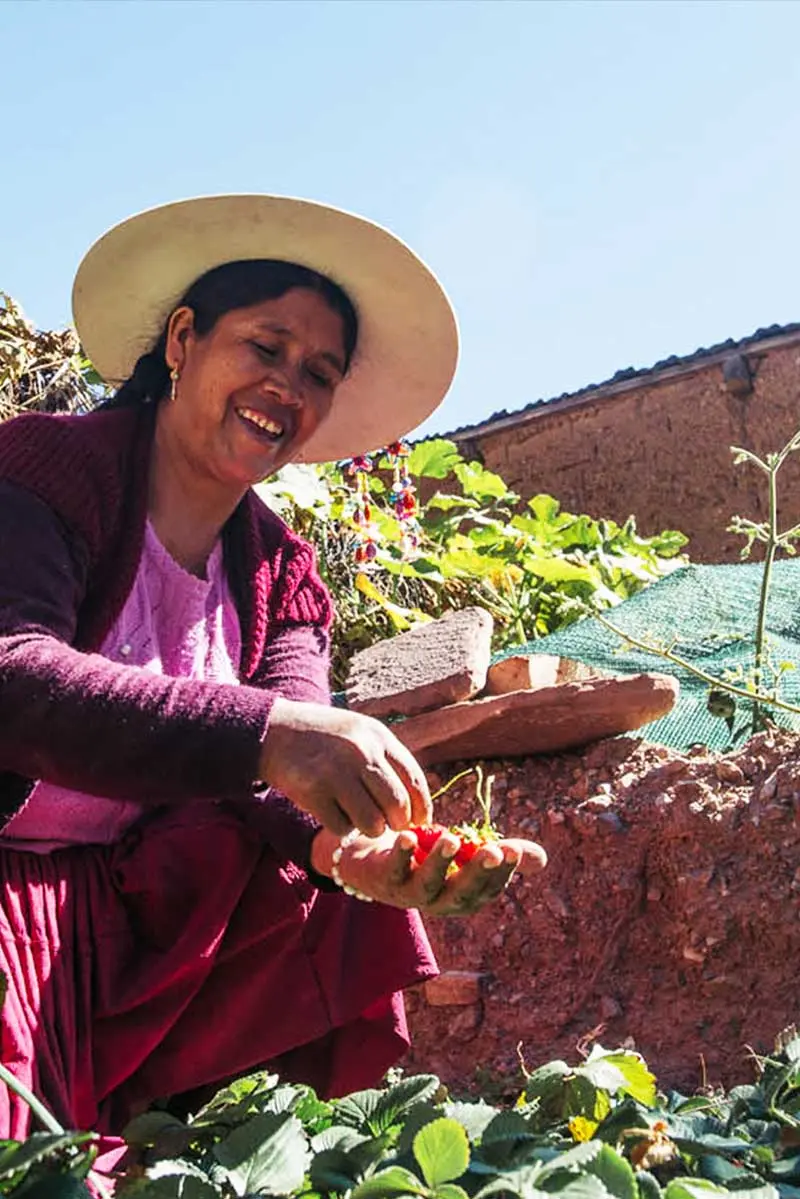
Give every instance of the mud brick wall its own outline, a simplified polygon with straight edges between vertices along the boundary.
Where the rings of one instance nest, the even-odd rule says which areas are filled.
[[[742,540],[725,531],[734,513],[758,520],[765,516],[766,500],[763,475],[753,466],[733,466],[730,445],[740,445],[761,455],[779,449],[800,425],[800,337],[753,343],[745,354],[754,375],[752,393],[739,397],[724,386],[723,367],[732,352],[698,358],[696,364],[652,372],[640,379],[614,383],[519,414],[517,420],[492,422],[455,436],[466,452],[478,457],[525,497],[541,492],[553,494],[567,510],[623,521],[634,513],[640,531],[648,536],[666,528],[678,528],[690,537],[689,553],[696,562],[737,561]],[[800,521],[800,454],[782,474],[782,509],[785,526]]]

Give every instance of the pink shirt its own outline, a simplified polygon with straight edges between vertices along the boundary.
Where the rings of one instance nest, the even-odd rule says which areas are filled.
[[[163,548],[148,520],[143,550],[133,587],[116,622],[98,652],[114,662],[142,667],[158,675],[237,684],[242,644],[240,622],[224,570],[221,540],[216,544],[209,559],[204,580],[185,571]],[[143,811],[138,803],[104,799],[39,781],[35,786],[25,807],[6,825],[2,840],[11,847],[42,853],[79,844],[109,844],[119,839]]]

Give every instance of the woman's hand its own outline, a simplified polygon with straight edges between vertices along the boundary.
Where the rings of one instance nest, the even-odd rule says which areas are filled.
[[[341,837],[355,827],[370,837],[379,837],[385,829],[400,830],[412,823],[425,823],[430,820],[431,802],[425,775],[413,756],[385,725],[365,715],[320,705],[277,698],[274,703],[260,758],[260,780],[284,793],[294,804],[315,816],[329,832]]]
[[[416,908],[428,915],[469,915],[479,910],[502,892],[515,872],[525,875],[537,874],[546,864],[546,852],[536,843],[518,838],[488,843],[480,847],[471,860],[448,878],[447,873],[461,842],[451,832],[444,832],[423,862],[417,865],[412,858],[418,841],[411,830],[396,833],[388,830],[378,839],[359,837],[343,848],[337,870],[342,882],[378,902],[399,908]],[[340,841],[323,830],[316,837],[312,847],[312,865],[318,872],[330,876],[332,856]]]

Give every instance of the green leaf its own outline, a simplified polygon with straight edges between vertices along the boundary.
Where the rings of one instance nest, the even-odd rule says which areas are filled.
[[[548,1193],[538,1188],[536,1184],[539,1176],[538,1167],[525,1166],[517,1170],[506,1172],[499,1178],[495,1178],[475,1192],[473,1199],[489,1199],[490,1196],[499,1195],[504,1199],[514,1196],[518,1199],[547,1199]]]
[[[434,1199],[469,1199],[467,1192],[463,1190],[460,1186],[450,1183],[446,1183],[436,1188],[434,1195]]]
[[[503,479],[498,475],[488,470],[476,462],[469,463],[461,462],[455,468],[455,473],[466,496],[485,502],[495,499],[502,499],[509,495],[509,490]]]
[[[84,1181],[70,1174],[48,1174],[27,1185],[22,1186],[13,1192],[16,1197],[28,1199],[93,1199],[93,1194]]]
[[[550,558],[525,556],[520,564],[526,572],[544,580],[549,583],[565,583],[572,582],[589,583],[595,585],[599,584],[600,580],[596,569],[588,563],[574,563],[562,557],[555,556]]]
[[[314,1153],[319,1153],[329,1149],[340,1149],[347,1152],[368,1138],[351,1127],[343,1125],[332,1125],[313,1136],[311,1140],[311,1147]]]
[[[262,1071],[240,1078],[220,1090],[190,1121],[193,1128],[205,1127],[210,1124],[221,1123],[231,1125],[242,1122],[251,1114],[259,1109],[265,1098],[278,1084],[278,1075]]]
[[[608,1199],[608,1194],[600,1180],[590,1175],[585,1175],[575,1178],[565,1185],[552,1192],[559,1195],[564,1199]]]
[[[461,455],[455,443],[446,439],[437,438],[417,443],[412,449],[408,459],[409,474],[414,476],[443,479],[454,472],[455,468],[462,460]]]
[[[3,1148],[0,1160],[0,1178],[8,1177],[43,1160],[52,1154],[62,1153],[64,1150],[86,1144],[94,1139],[92,1134],[70,1132],[59,1134],[44,1132],[35,1132],[29,1136],[27,1140],[21,1143],[7,1142]]]
[[[764,1185],[752,1188],[741,1188],[737,1186],[735,1189],[729,1188],[729,1193],[734,1193],[737,1199],[779,1199],[777,1188],[769,1184]]]
[[[512,1111],[499,1112],[484,1131],[480,1148],[481,1155],[485,1161],[498,1169],[507,1169],[519,1165],[530,1157],[530,1149],[535,1143],[535,1137],[528,1122],[520,1113]]]
[[[376,1089],[368,1089],[352,1093],[338,1101],[335,1105],[335,1118],[345,1124],[372,1133],[377,1131],[372,1122],[379,1108],[382,1097],[382,1092]]]
[[[506,1140],[514,1140],[532,1135],[530,1126],[525,1117],[514,1111],[504,1110],[496,1113],[491,1121],[484,1130],[482,1144]]]
[[[560,513],[560,504],[554,497],[543,493],[535,496],[528,501],[528,506],[539,521],[546,523],[552,523]]]
[[[583,1168],[598,1157],[604,1146],[601,1141],[593,1140],[578,1144],[553,1158],[547,1164],[543,1172],[543,1176],[549,1175],[558,1170],[571,1170]]]
[[[324,1192],[333,1191],[349,1191],[357,1184],[360,1173],[349,1153],[340,1148],[329,1148],[316,1153],[310,1165],[309,1174],[311,1185]]]
[[[190,1139],[194,1135],[189,1126],[170,1113],[165,1111],[154,1110],[145,1112],[131,1120],[123,1131],[123,1138],[130,1145],[140,1147],[147,1147],[152,1146],[161,1141],[163,1134],[176,1134],[180,1137],[184,1136]]]
[[[629,1162],[608,1145],[604,1143],[599,1153],[586,1167],[589,1172],[599,1178],[610,1195],[618,1199],[638,1199],[638,1190],[633,1170]]]
[[[164,1160],[148,1168],[145,1177],[126,1184],[124,1188],[124,1195],[144,1199],[217,1199],[222,1193],[199,1167],[183,1160]]]
[[[416,1176],[409,1171],[399,1166],[393,1166],[363,1181],[351,1192],[350,1199],[400,1199],[407,1196],[426,1196],[427,1189]]]
[[[709,1181],[700,1178],[682,1177],[670,1181],[664,1192],[664,1199],[707,1199],[709,1194],[726,1194],[725,1188],[719,1186]],[[776,1194],[773,1199],[778,1199]],[[774,1192],[774,1188],[768,1189]]]
[[[395,1084],[382,1094],[375,1108],[371,1121],[376,1132],[383,1131],[398,1122],[399,1118],[418,1104],[431,1099],[440,1088],[440,1081],[437,1076],[428,1074],[408,1076]]]
[[[322,516],[326,515],[330,508],[332,496],[330,486],[320,475],[317,467],[301,464],[288,464],[273,477],[255,486],[254,491],[269,507],[281,514],[285,511],[287,502],[297,508],[307,512],[315,512]]]
[[[483,1101],[477,1102],[452,1102],[444,1105],[444,1114],[460,1123],[465,1129],[470,1140],[475,1141],[482,1137],[485,1129],[498,1114],[497,1109]]]
[[[413,1152],[422,1170],[424,1178],[430,1187],[436,1187],[440,1184],[451,1181],[461,1176],[468,1169],[470,1156],[469,1143],[466,1132],[463,1127],[454,1120],[447,1117],[443,1117],[424,1126],[415,1137],[413,1143]]]
[[[640,1199],[662,1199],[662,1189],[658,1181],[649,1171],[643,1170],[638,1170],[635,1175]]]
[[[581,1073],[599,1087],[615,1094],[621,1091],[630,1095],[639,1102],[650,1107],[654,1106],[656,1101],[656,1081],[640,1054],[629,1051],[608,1052],[596,1044],[584,1065],[579,1068]]]
[[[304,1176],[308,1154],[307,1141],[300,1122],[288,1113],[268,1113],[261,1113],[231,1132],[226,1139],[213,1147],[216,1160],[226,1169],[232,1187],[238,1196],[254,1192],[270,1195],[282,1195],[300,1187]]]
[[[426,508],[431,508],[443,511],[451,511],[455,509],[462,509],[466,511],[476,509],[480,506],[477,501],[466,496],[439,492],[438,491],[427,501]]]

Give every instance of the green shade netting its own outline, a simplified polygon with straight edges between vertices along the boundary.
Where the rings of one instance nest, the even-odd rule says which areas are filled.
[[[668,646],[687,661],[717,677],[741,667],[747,675],[753,670],[755,632],[763,568],[762,564],[694,565],[680,568],[605,614],[617,627],[640,639]],[[719,751],[730,747],[732,735],[725,721],[707,710],[709,686],[686,671],[654,655],[631,648],[590,616],[556,633],[495,655],[495,662],[516,653],[549,654],[577,660],[599,669],[620,674],[655,672],[673,675],[681,682],[680,698],[671,713],[636,732],[645,738],[681,750],[699,742]],[[780,698],[800,706],[800,560],[787,559],[774,563],[767,616],[769,657],[774,664],[790,661],[799,668],[786,672],[780,682]],[[734,736],[748,725],[753,711],[747,701],[738,703]],[[800,729],[800,717],[772,710],[776,724]]]

